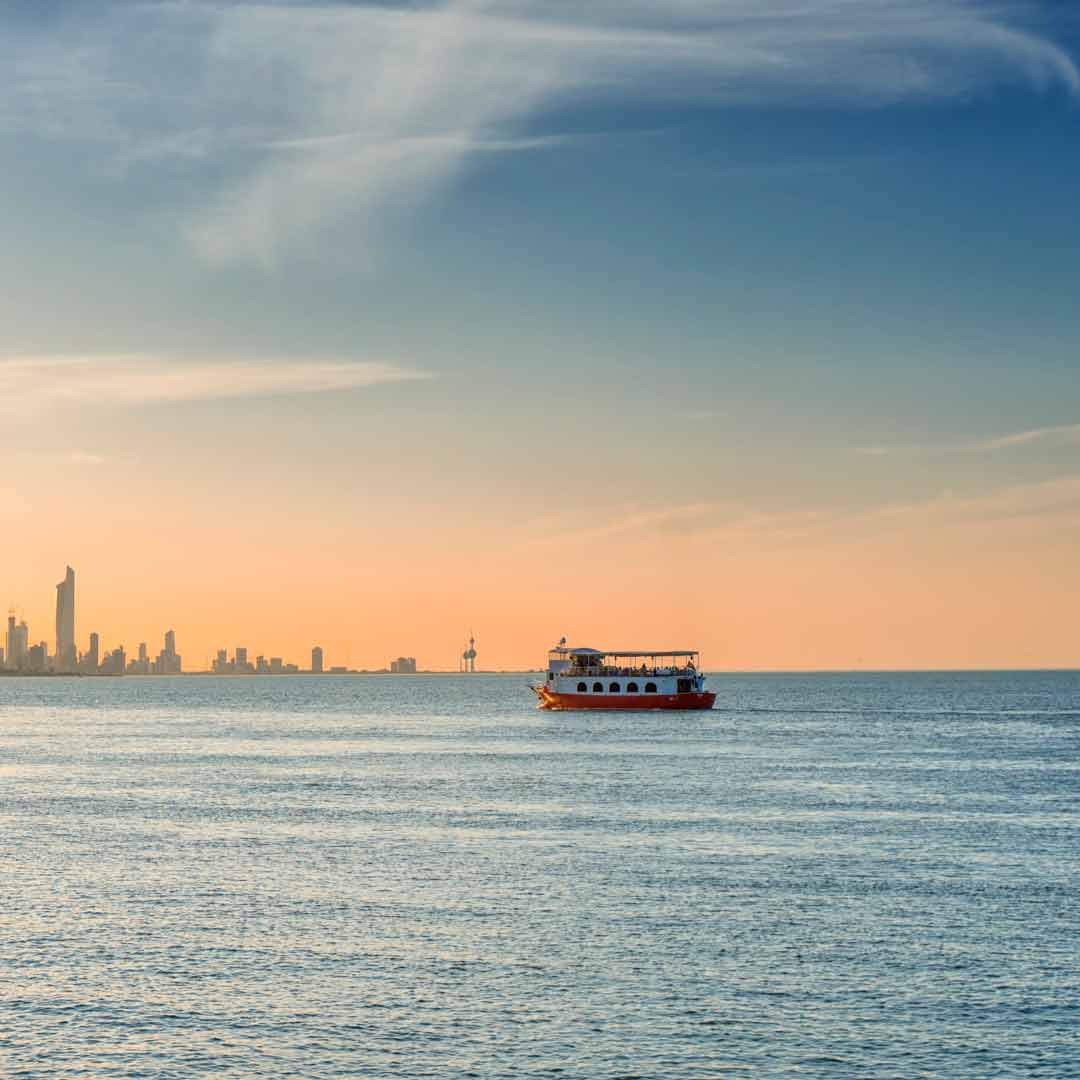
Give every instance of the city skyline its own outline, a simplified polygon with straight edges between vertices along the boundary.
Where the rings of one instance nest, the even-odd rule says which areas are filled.
[[[69,563],[63,580],[56,585],[55,625],[55,645],[51,655],[45,640],[32,644],[29,623],[12,609],[9,613],[4,645],[0,647],[0,671],[19,674],[138,676],[193,674],[259,675],[336,674],[383,672],[394,674],[416,674],[418,670],[415,657],[397,657],[380,669],[350,668],[346,665],[325,665],[325,650],[317,644],[310,649],[311,666],[306,669],[281,657],[257,655],[251,661],[247,646],[236,646],[230,659],[227,649],[217,649],[213,661],[208,661],[205,668],[183,672],[182,657],[177,653],[175,629],[165,631],[162,650],[151,661],[147,641],[139,642],[136,654],[131,657],[122,643],[101,655],[101,635],[96,631],[89,632],[86,652],[79,651],[76,630],[76,574]]]
[[[11,673],[73,675],[173,675],[182,673],[182,657],[177,653],[175,630],[165,631],[163,648],[151,662],[146,641],[139,643],[136,656],[129,660],[124,644],[116,646],[102,657],[99,632],[91,631],[87,637],[88,647],[84,653],[78,649],[76,626],[76,577],[74,569],[68,564],[62,581],[56,585],[54,650],[50,656],[47,640],[42,640],[31,646],[30,624],[13,609],[9,613],[4,645],[0,649],[0,670]]]
[[[68,564],[63,581],[57,584],[55,613],[56,645],[51,654],[46,640],[36,641],[22,609],[10,609],[4,643],[0,650],[0,672],[21,671],[28,674],[165,675],[192,674],[257,675],[336,674],[359,674],[474,673],[478,654],[475,635],[469,631],[464,649],[454,653],[455,663],[420,666],[414,656],[399,656],[381,664],[325,664],[326,652],[321,645],[310,646],[308,668],[287,658],[254,651],[243,645],[234,646],[231,657],[228,648],[217,647],[206,656],[205,664],[182,669],[182,658],[176,650],[177,632],[171,628],[163,634],[163,647],[152,661],[146,641],[138,642],[134,656],[122,642],[102,654],[100,632],[92,631],[86,636],[87,650],[80,652],[75,627],[75,571]],[[486,672],[517,672],[535,670],[540,664],[523,663],[519,666],[487,667]],[[873,667],[861,663],[832,670],[899,670]],[[719,664],[705,665],[713,670],[743,670]],[[543,657],[550,641],[537,654]],[[1059,668],[1072,668],[1077,664],[1061,664]],[[1055,665],[1030,665],[1034,667],[1051,667]]]

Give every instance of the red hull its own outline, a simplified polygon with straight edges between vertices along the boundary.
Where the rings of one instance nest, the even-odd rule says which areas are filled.
[[[716,694],[708,691],[666,694],[612,694],[560,693],[549,690],[545,687],[538,687],[537,692],[542,708],[558,710],[707,710],[713,708]]]

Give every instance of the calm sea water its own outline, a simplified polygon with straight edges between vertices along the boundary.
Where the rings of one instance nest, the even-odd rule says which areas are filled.
[[[708,714],[549,714],[536,711],[523,677],[0,680],[0,1072],[9,1077],[461,1078],[938,1077],[1080,1077],[1080,673],[714,677],[719,706]]]

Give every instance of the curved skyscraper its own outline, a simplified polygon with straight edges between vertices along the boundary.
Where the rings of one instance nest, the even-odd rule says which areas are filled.
[[[56,623],[56,642],[55,661],[57,670],[70,672],[76,669],[75,622],[75,576],[72,568],[67,565],[65,579],[57,584]]]

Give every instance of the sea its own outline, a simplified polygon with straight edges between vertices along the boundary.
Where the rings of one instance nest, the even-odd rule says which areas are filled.
[[[7,1078],[572,1078],[614,1080],[721,1078],[1080,1078],[1080,672],[713,675],[718,705],[708,713],[538,712],[525,675],[0,679],[0,1074]]]

